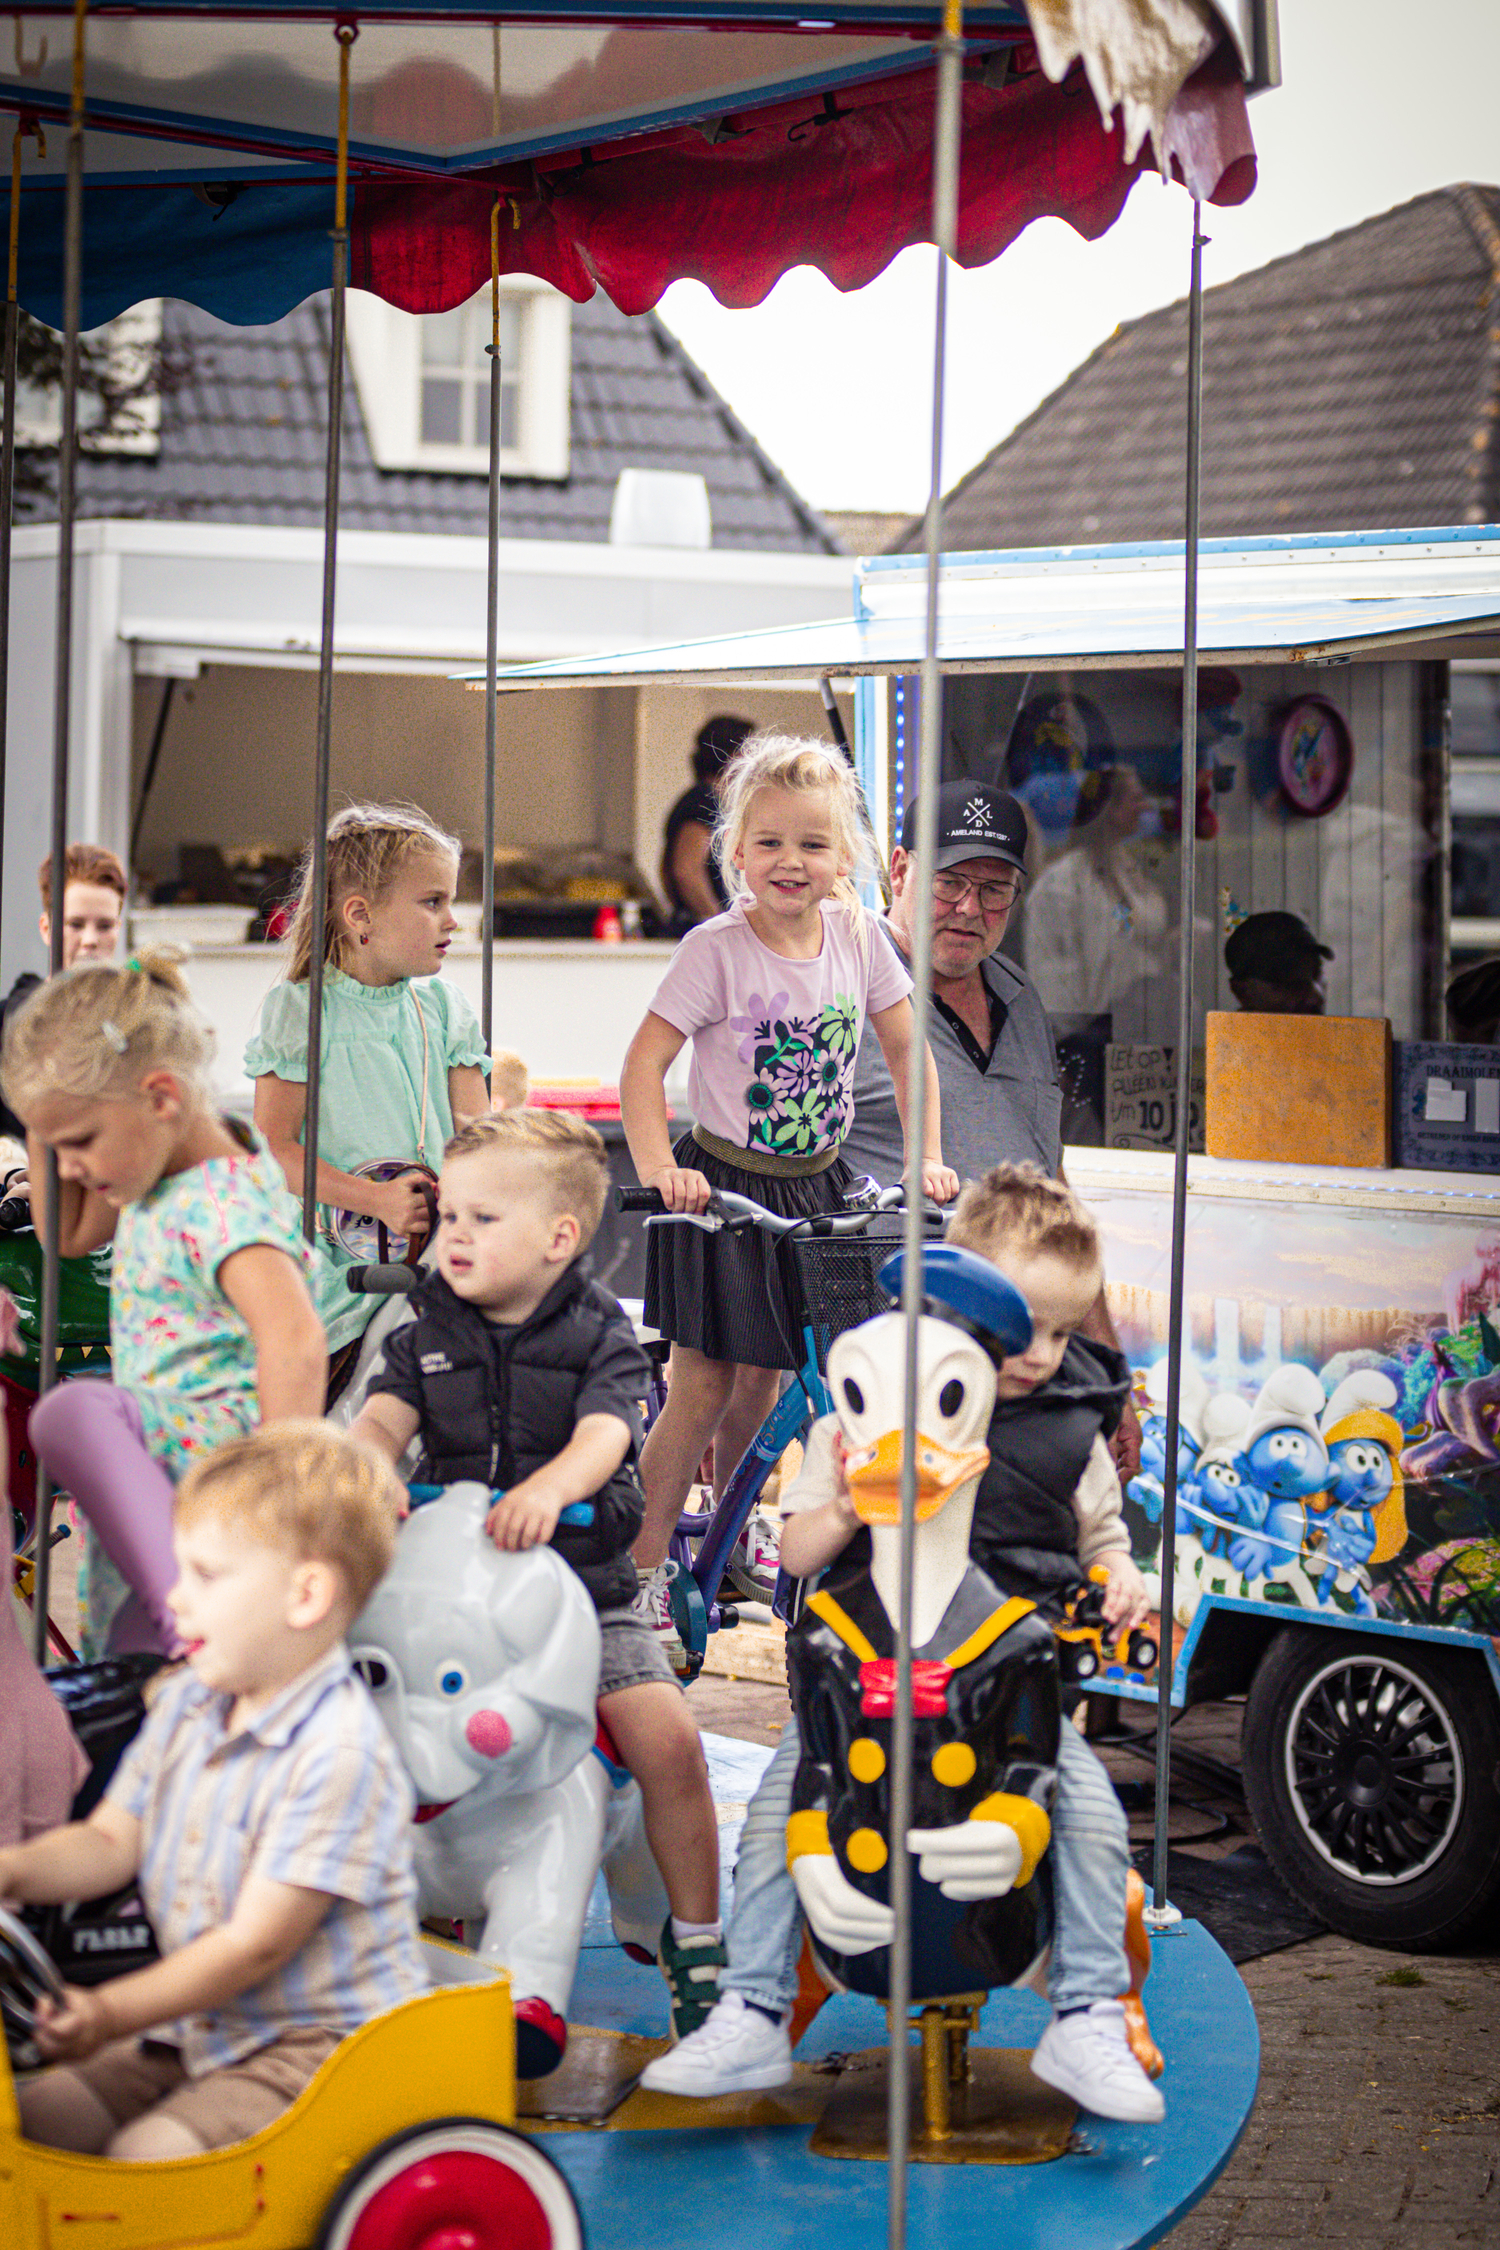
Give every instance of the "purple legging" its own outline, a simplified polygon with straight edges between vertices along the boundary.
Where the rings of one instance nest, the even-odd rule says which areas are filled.
[[[139,1406],[129,1391],[97,1379],[77,1379],[61,1384],[34,1406],[28,1428],[37,1456],[57,1486],[71,1496],[133,1593],[110,1625],[107,1653],[153,1652],[176,1656],[182,1649],[165,1597],[178,1576],[172,1541],[173,1484],[160,1462],[147,1450]]]

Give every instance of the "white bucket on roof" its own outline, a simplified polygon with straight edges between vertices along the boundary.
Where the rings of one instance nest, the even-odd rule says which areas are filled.
[[[626,467],[618,475],[612,504],[609,536],[611,545],[706,549],[711,545],[711,506],[705,478],[700,473]]]

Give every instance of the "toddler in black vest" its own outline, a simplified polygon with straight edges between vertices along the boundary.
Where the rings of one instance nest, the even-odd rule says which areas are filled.
[[[496,1547],[517,1552],[548,1541],[579,1574],[596,1602],[601,1630],[600,1718],[642,1792],[646,1831],[673,1909],[659,1951],[678,2037],[699,2025],[712,2005],[725,1952],[719,1918],[717,1821],[699,1734],[659,1641],[632,1607],[638,1577],[629,1549],[643,1518],[637,1464],[648,1366],[622,1306],[588,1274],[584,1253],[598,1228],[610,1184],[604,1144],[593,1128],[565,1114],[523,1107],[468,1123],[447,1145],[439,1184],[435,1263],[412,1297],[414,1319],[391,1334],[353,1433],[397,1461],[418,1437],[423,1481],[441,1484],[473,1479],[496,1489],[486,1528]],[[587,1523],[561,1521],[581,1505],[587,1503]],[[564,2026],[541,2026],[562,2050]]]
[[[992,1458],[977,1494],[970,1553],[1001,1590],[1054,1608],[1096,1563],[1108,1570],[1104,1614],[1118,1631],[1145,1619],[1148,1591],[1130,1556],[1118,1479],[1107,1447],[1128,1396],[1129,1372],[1120,1353],[1078,1334],[1100,1297],[1102,1264],[1094,1222],[1067,1187],[1031,1167],[1002,1166],[962,1191],[947,1239],[989,1259],[1019,1288],[1033,1313],[1033,1342],[997,1368],[997,1401],[987,1438]],[[1055,2014],[1032,2059],[1033,2070],[1096,2114],[1141,2123],[1161,2120],[1163,2101],[1128,2047],[1122,1998],[1131,1983],[1125,1941],[1128,1832],[1124,1813],[1101,1764],[1070,1722],[1063,1725],[1050,1847],[1057,1919],[1048,1981]],[[785,1860],[785,1827],[801,1745],[789,1724],[749,1812],[741,1843],[722,1997],[701,2031],[649,2068],[645,2082],[653,2089],[703,2095],[776,2086],[792,2076],[787,2024],[796,1991],[801,1912]],[[809,1577],[866,1537],[842,1481],[838,1423],[830,1416],[811,1429],[802,1475],[783,1499],[782,1567]]]

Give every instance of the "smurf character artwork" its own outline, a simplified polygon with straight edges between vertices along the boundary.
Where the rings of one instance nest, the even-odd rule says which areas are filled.
[[[1204,1443],[1187,1486],[1180,1488],[1176,1523],[1179,1534],[1196,1530],[1205,1552],[1226,1556],[1237,1569],[1249,1570],[1262,1553],[1262,1543],[1253,1536],[1263,1529],[1270,1499],[1257,1485],[1243,1450],[1250,1416],[1249,1406],[1234,1393],[1219,1393],[1206,1403],[1202,1420]]]
[[[1140,1469],[1127,1487],[1127,1496],[1142,1509],[1149,1523],[1158,1524],[1162,1515],[1166,1458],[1166,1427],[1167,1360],[1162,1358],[1147,1372],[1143,1384],[1137,1383],[1141,1436]],[[1203,1443],[1202,1415],[1209,1398],[1208,1384],[1196,1364],[1186,1359],[1182,1367],[1177,1458],[1178,1493],[1191,1481]]]
[[[1375,1616],[1368,1569],[1398,1555],[1407,1538],[1401,1451],[1405,1439],[1392,1409],[1398,1404],[1395,1383],[1376,1369],[1352,1373],[1336,1388],[1320,1420],[1320,1430],[1329,1451],[1329,1481],[1316,1522],[1304,1521],[1305,1564],[1310,1576],[1318,1559],[1325,1565],[1317,1578],[1320,1602],[1330,1600],[1336,1587],[1352,1594],[1357,1614]]]
[[[1326,1489],[1329,1460],[1318,1422],[1326,1401],[1322,1386],[1311,1370],[1293,1362],[1279,1369],[1266,1381],[1253,1405],[1245,1432],[1244,1454],[1255,1482],[1273,1503],[1303,1502]]]

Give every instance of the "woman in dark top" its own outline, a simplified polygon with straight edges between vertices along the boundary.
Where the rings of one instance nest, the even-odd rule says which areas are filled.
[[[676,935],[724,911],[729,901],[711,845],[718,810],[717,783],[726,766],[754,730],[752,722],[725,714],[709,719],[699,731],[692,756],[693,784],[672,805],[665,824],[660,880],[670,911],[669,934]]]

